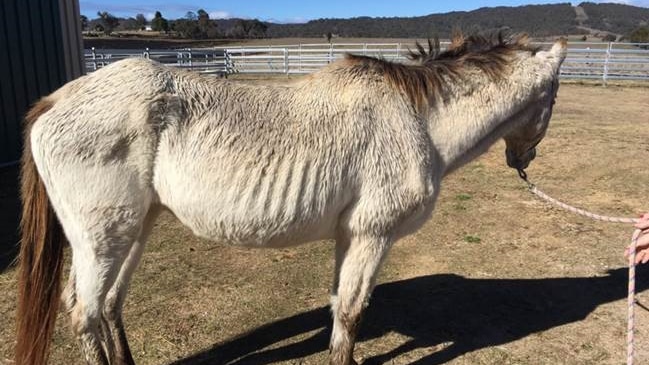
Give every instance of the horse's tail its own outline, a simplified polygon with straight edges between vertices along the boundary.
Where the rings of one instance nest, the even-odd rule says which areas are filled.
[[[38,173],[33,159],[30,141],[31,128],[38,118],[49,110],[55,104],[51,99],[43,98],[26,114],[24,128],[24,147],[21,164],[21,190],[22,204],[20,264],[18,276],[18,302],[16,328],[17,340],[15,351],[15,365],[41,365],[46,363],[60,298],[60,279],[62,271],[65,239],[61,226],[50,204],[45,187]]]

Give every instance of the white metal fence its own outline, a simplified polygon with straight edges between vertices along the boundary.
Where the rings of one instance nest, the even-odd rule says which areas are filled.
[[[336,43],[334,44],[309,44],[266,46],[248,46],[221,48],[169,50],[100,50],[90,49],[85,51],[86,71],[91,72],[117,60],[129,57],[147,57],[171,66],[191,69],[202,73],[215,74],[253,73],[262,74],[301,74],[313,72],[343,56],[347,53],[374,56],[399,62],[405,60],[408,50],[414,48],[414,44],[396,43]],[[613,80],[636,80],[649,81],[649,44],[579,42],[570,44],[567,57],[560,72],[563,78]],[[442,43],[443,48],[449,43]]]

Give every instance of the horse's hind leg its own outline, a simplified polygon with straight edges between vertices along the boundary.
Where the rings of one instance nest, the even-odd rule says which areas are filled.
[[[140,261],[146,241],[157,217],[161,211],[157,208],[151,208],[144,221],[142,231],[139,237],[134,243],[126,259],[121,268],[117,279],[107,295],[105,302],[103,315],[105,322],[105,331],[112,341],[113,346],[110,357],[112,358],[111,365],[130,365],[134,363],[125,332],[122,317],[122,307],[124,303],[131,278]]]
[[[375,283],[376,275],[381,264],[391,245],[392,240],[386,236],[374,236],[365,235],[352,237],[347,248],[347,243],[342,237],[337,244],[341,246],[340,251],[337,255],[337,272],[338,284],[332,296],[333,328],[330,344],[330,364],[335,365],[345,365],[356,364],[353,358],[353,350],[358,326],[363,309],[367,306],[368,300]]]
[[[133,202],[119,206],[103,207],[96,202],[90,206],[82,206],[75,209],[60,209],[59,217],[68,238],[72,251],[71,277],[64,297],[69,307],[72,323],[72,328],[80,343],[81,349],[88,364],[97,365],[107,365],[112,362],[113,345],[112,336],[105,332],[102,325],[105,299],[109,291],[113,286],[128,255],[143,229],[143,220],[146,210],[144,205]]]
[[[111,361],[111,365],[130,365],[134,363],[127,340],[121,313],[123,304],[130,279],[132,273],[139,262],[144,248],[144,241],[137,240],[134,244],[120,271],[118,278],[106,297],[103,314],[103,321],[102,321],[105,337],[112,346],[108,350]]]

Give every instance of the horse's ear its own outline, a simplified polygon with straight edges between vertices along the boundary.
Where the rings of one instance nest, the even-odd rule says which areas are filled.
[[[555,42],[550,51],[542,51],[537,53],[537,57],[540,57],[546,59],[552,63],[558,68],[564,60],[567,54],[567,41],[564,37]]]
[[[552,53],[557,57],[561,59],[562,62],[565,58],[566,56],[568,47],[567,40],[566,38],[560,38],[553,46],[550,51]]]

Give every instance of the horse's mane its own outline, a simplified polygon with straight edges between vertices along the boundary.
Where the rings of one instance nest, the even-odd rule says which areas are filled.
[[[460,78],[470,66],[479,69],[490,77],[495,79],[504,77],[508,65],[516,52],[528,52],[534,55],[540,48],[530,45],[527,34],[518,34],[506,37],[502,31],[486,35],[478,34],[466,36],[459,32],[454,35],[448,49],[442,51],[438,37],[428,41],[428,49],[417,42],[415,51],[410,50],[408,58],[416,63],[410,65],[388,61],[383,59],[365,56],[346,54],[346,61],[352,73],[365,73],[369,72],[381,75],[392,85],[406,94],[419,111],[427,101],[431,105],[438,96],[442,96],[443,87],[447,81]]]

